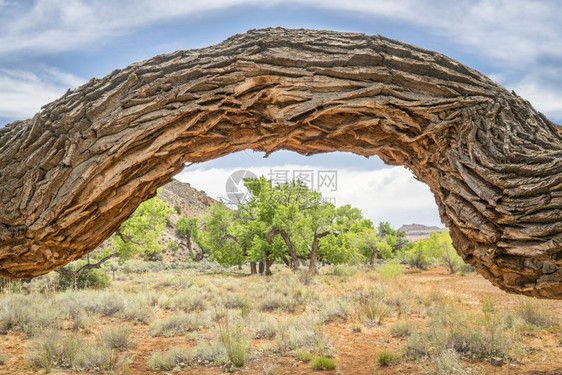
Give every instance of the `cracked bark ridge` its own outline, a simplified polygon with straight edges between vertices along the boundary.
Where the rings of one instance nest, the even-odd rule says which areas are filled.
[[[157,56],[91,81],[46,106],[31,119],[16,122],[0,129],[0,276],[12,278],[26,278],[40,275],[85,255],[113,233],[138,205],[184,168],[185,162],[202,162],[248,148],[270,153],[283,148],[307,155],[321,152],[346,151],[365,156],[378,155],[388,164],[406,166],[431,189],[458,253],[494,284],[509,292],[554,299],[562,299],[562,129],[534,110],[527,101],[504,89],[483,75],[443,55],[382,37],[325,31],[268,29],[239,34],[215,46]]]

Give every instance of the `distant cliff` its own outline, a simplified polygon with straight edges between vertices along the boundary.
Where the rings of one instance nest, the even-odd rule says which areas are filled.
[[[420,224],[406,224],[401,226],[398,230],[406,232],[406,237],[409,241],[414,242],[420,239],[424,239],[429,238],[430,233],[435,232],[441,232],[445,230],[445,228],[441,228],[436,226],[427,226]]]

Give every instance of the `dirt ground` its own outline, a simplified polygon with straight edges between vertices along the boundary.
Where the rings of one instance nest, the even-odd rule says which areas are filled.
[[[417,374],[430,373],[428,365],[423,361],[413,361],[401,360],[397,363],[386,367],[379,365],[376,360],[378,353],[383,349],[399,354],[406,339],[393,337],[388,333],[388,327],[398,319],[395,315],[382,320],[380,325],[363,327],[361,332],[354,332],[350,321],[338,321],[327,323],[325,327],[326,333],[335,339],[337,369],[329,371],[314,371],[309,364],[298,360],[291,356],[280,356],[261,349],[267,347],[269,340],[253,340],[252,345],[254,356],[247,364],[236,372],[240,374],[333,374],[358,375],[391,374]],[[427,271],[402,275],[402,282],[414,289],[437,291],[442,294],[452,296],[462,302],[461,308],[470,309],[472,305],[479,306],[484,298],[493,298],[498,306],[508,310],[515,307],[520,297],[507,294],[492,285],[480,276],[474,274],[466,276],[449,275],[444,269],[436,268]],[[511,374],[540,375],[562,375],[562,333],[556,330],[551,332],[541,331],[523,338],[526,353],[517,360],[499,367],[494,367],[487,362],[477,361],[462,361],[463,366],[471,371],[466,373],[476,374],[505,375]],[[158,373],[150,370],[147,364],[149,358],[154,352],[163,351],[178,345],[189,349],[197,344],[191,336],[153,337],[148,332],[150,326],[140,324],[133,327],[133,338],[138,344],[126,353],[133,359],[129,366],[128,374]],[[0,347],[8,359],[4,365],[0,365],[0,375],[44,373],[44,370],[36,370],[25,367],[24,356],[30,340],[24,333],[13,332],[6,335],[0,335]],[[160,373],[196,374],[207,375],[223,373],[224,369],[217,367],[196,366],[175,371],[165,371]],[[544,306],[556,316],[562,317],[562,301],[544,301]],[[96,325],[95,329],[105,325],[119,323],[120,318],[103,318]],[[340,289],[336,288],[330,293],[345,294],[345,288],[352,288],[356,286],[352,283]],[[170,314],[167,310],[156,310],[157,321]],[[424,317],[413,314],[408,319],[423,321]],[[69,373],[54,368],[52,374]],[[362,283],[368,288],[368,281],[360,280],[358,285]],[[94,337],[94,332],[90,332],[89,336]]]

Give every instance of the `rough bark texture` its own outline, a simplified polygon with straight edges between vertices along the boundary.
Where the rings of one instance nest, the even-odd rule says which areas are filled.
[[[562,133],[559,127],[534,110],[527,101],[509,92],[481,74],[442,55],[382,37],[324,31],[267,29],[235,36],[215,46],[154,57],[88,83],[48,105],[32,119],[13,123],[0,130],[0,273],[3,277],[26,278],[46,273],[88,253],[114,232],[139,204],[184,168],[184,162],[202,162],[244,149],[271,152],[285,148],[304,154],[346,150],[362,156],[378,155],[388,164],[406,166],[422,181],[429,185],[459,254],[491,282],[509,292],[548,298],[562,298]]]

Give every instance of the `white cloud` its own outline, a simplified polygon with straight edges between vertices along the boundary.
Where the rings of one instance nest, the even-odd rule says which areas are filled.
[[[74,88],[83,83],[83,79],[51,67],[45,67],[37,72],[31,72],[20,70],[0,69],[0,100],[0,115],[4,117],[15,118],[29,118],[39,111],[42,106],[56,99],[66,92],[70,88]]]
[[[15,2],[6,3],[0,19],[0,55],[22,50],[50,52],[89,48],[91,43],[103,41],[113,37],[133,32],[152,23],[239,5],[252,5],[258,7],[293,4],[356,12],[364,16],[370,15],[384,17],[391,20],[407,22],[458,43],[472,53],[502,60],[503,64],[518,66],[535,61],[542,56],[562,57],[562,24],[558,18],[562,12],[562,3],[554,1],[498,0],[465,1],[405,0],[361,0],[351,1],[329,0],[272,0],[266,3],[256,0],[224,0],[160,1],[144,0],[128,1],[38,0],[29,5],[19,5]]]
[[[562,68],[556,69],[546,69],[531,73],[523,77],[521,80],[513,82],[506,82],[505,85],[508,89],[513,90],[520,96],[526,99],[532,104],[534,108],[550,117],[557,119],[562,119]]]
[[[416,223],[441,226],[437,208],[432,194],[426,185],[414,179],[411,172],[401,167],[390,167],[382,169],[369,171],[361,171],[341,168],[337,170],[338,187],[335,193],[322,188],[323,197],[335,198],[337,206],[348,204],[361,209],[365,217],[370,218],[373,222],[388,221],[396,228],[403,224]],[[192,169],[188,168],[175,177],[181,181],[190,183],[193,187],[202,190],[215,199],[227,199],[226,188],[226,182],[228,177],[239,168],[207,168],[203,166]],[[294,170],[313,170],[316,176],[319,170],[324,170],[312,165],[280,165],[267,167],[249,168],[254,174],[268,176],[271,171],[289,171],[290,176]]]

